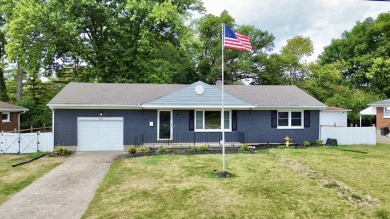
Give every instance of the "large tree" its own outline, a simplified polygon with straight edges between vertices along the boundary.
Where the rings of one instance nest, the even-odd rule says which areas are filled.
[[[191,36],[185,22],[191,11],[200,11],[204,8],[199,0],[164,1],[137,0],[110,0],[106,1],[88,0],[80,0],[64,1],[58,0],[42,1],[19,0],[15,5],[13,15],[7,25],[7,36],[9,40],[7,48],[10,57],[19,61],[28,74],[35,75],[42,73],[46,76],[74,73],[73,80],[80,81],[115,82],[141,82],[174,83],[176,78],[183,81],[183,78],[174,76],[179,72],[190,75],[194,65],[187,51],[189,40]]]
[[[377,87],[375,76],[380,74],[374,73],[366,74],[373,68],[374,62],[377,58],[381,58],[384,60],[389,59],[390,53],[390,13],[384,13],[379,15],[377,19],[368,18],[362,22],[357,22],[351,31],[345,31],[342,35],[340,39],[334,39],[330,45],[325,48],[323,53],[319,57],[321,64],[327,64],[339,61],[345,61],[346,63],[345,68],[342,70],[344,78],[350,80],[352,86],[366,88],[373,87],[379,90],[383,90],[382,86]]]
[[[221,79],[222,55],[221,51],[222,47],[222,23],[224,23],[235,31],[248,36],[251,42],[253,50],[253,53],[228,49],[224,49],[224,67],[226,83],[230,84],[239,82],[242,78],[255,76],[257,72],[261,70],[262,66],[261,60],[263,60],[265,52],[272,50],[274,37],[266,31],[263,31],[252,26],[242,25],[241,26],[236,24],[233,17],[230,16],[226,10],[218,16],[208,14],[195,21],[194,26],[194,30],[197,32],[195,46],[196,72],[199,80],[202,80],[209,83],[213,83],[217,80]]]

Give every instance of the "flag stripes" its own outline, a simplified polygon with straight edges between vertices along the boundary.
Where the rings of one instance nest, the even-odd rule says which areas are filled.
[[[251,52],[253,52],[251,44],[248,36],[238,33],[235,32],[225,25],[225,26],[224,47],[238,50],[245,50]]]

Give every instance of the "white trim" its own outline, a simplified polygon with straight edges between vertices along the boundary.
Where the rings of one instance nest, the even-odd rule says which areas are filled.
[[[300,110],[278,110],[277,113],[277,129],[304,129],[304,111]],[[291,123],[292,118],[291,117],[291,113],[294,112],[300,112],[301,114],[301,126],[292,126]],[[279,112],[287,112],[288,114],[288,126],[279,126]]]
[[[87,120],[91,121],[102,120],[107,120],[114,121],[116,120],[123,121],[123,117],[78,117],[77,119],[78,121],[82,120],[86,121]]]
[[[8,115],[8,118],[4,120],[2,118],[2,123],[6,123],[11,122],[10,117],[10,115],[11,117],[10,112],[2,112],[2,115]]]
[[[194,110],[194,132],[219,132],[223,129],[205,129],[205,111],[220,111],[221,113],[221,110],[205,110],[201,109],[203,110]],[[196,126],[196,112],[198,111],[203,112],[203,129],[197,129]],[[230,110],[226,110],[226,109],[223,111],[228,111],[229,113],[229,129],[224,129],[224,131],[231,132],[232,132],[232,111]],[[222,113],[221,114],[221,128],[224,123],[222,123],[222,119],[224,120],[224,118],[222,118]]]
[[[219,110],[221,109],[220,106],[214,105],[201,105],[203,106],[195,105],[187,105],[189,106],[181,105],[183,106],[177,105],[168,105],[170,106],[163,105],[165,106],[157,105],[141,105],[142,108],[147,109],[192,109],[219,109]],[[238,109],[248,110],[253,108],[256,106],[249,106],[251,105],[245,106],[233,106],[225,105],[225,108]]]
[[[51,109],[141,109],[141,105],[124,105],[106,104],[47,104],[47,106]]]
[[[173,138],[173,110],[158,110],[157,117],[157,140],[172,140]],[[168,139],[165,138],[161,139],[160,138],[160,112],[170,112],[170,138]]]
[[[22,112],[24,113],[30,110],[28,109],[0,109],[0,112]]]
[[[390,118],[390,115],[388,116],[385,115],[386,113],[387,110],[389,115],[390,113],[390,108],[390,107],[384,107],[383,108],[383,118]],[[388,110],[387,108],[388,108],[389,108]]]

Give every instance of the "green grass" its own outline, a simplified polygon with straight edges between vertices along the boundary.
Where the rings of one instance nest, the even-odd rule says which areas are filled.
[[[10,166],[13,164],[28,160],[34,157],[38,156],[43,153],[36,153],[34,154],[25,154],[21,155],[5,154],[0,154],[0,204],[4,203],[7,200],[13,195],[18,192],[38,178],[63,162],[66,158],[51,158],[46,156],[30,163],[15,167]]]
[[[164,155],[126,159],[114,162],[109,172],[98,189],[95,197],[82,218],[389,218],[390,188],[390,166],[389,157],[390,145],[380,145],[378,146],[364,146],[342,147],[338,148],[368,151],[368,154],[341,151],[326,147],[312,147],[308,149],[273,149],[259,151],[255,154],[226,154],[227,170],[233,173],[235,177],[224,179],[218,178],[213,175],[214,170],[221,170],[221,155]],[[338,185],[331,181],[325,185],[321,185],[316,181],[293,170],[281,161],[281,157],[291,158],[320,173],[345,183],[358,192],[350,197],[359,201],[364,193],[380,199],[380,205],[369,211],[353,206],[346,200],[338,196],[337,191]]]

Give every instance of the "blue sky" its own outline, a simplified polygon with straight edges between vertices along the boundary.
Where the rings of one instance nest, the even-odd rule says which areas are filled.
[[[345,30],[349,30],[355,25],[357,21],[362,21],[368,17],[376,18],[378,14],[385,12],[390,12],[390,2],[384,2],[356,0],[239,0],[203,0],[207,13],[218,15],[225,9],[235,18],[237,24],[242,25],[252,25],[263,30],[266,30],[275,36],[275,48],[274,52],[278,52],[282,46],[286,45],[286,40],[298,35],[310,38],[313,42],[315,50],[313,56],[308,60],[313,60],[322,52],[324,47],[330,44],[332,39],[339,38]]]

